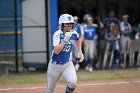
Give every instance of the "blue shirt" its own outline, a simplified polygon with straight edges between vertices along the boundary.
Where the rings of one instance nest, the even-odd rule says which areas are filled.
[[[116,41],[112,41],[114,42],[110,42],[110,44],[109,48],[111,49],[116,48]],[[107,31],[106,34],[106,38],[110,38],[112,35],[111,31]],[[118,36],[114,36],[117,38],[119,38],[119,34]]]
[[[107,29],[106,33],[105,38],[109,38],[113,35],[112,34],[110,27],[110,24],[113,23],[119,26],[119,20],[116,18],[115,18],[111,20],[108,18],[107,17],[104,21],[104,24],[106,31]],[[112,41],[114,42],[110,42],[110,48],[115,48],[116,46],[116,41]],[[119,34],[118,36],[115,37],[119,38]]]
[[[110,24],[113,23],[117,24],[119,27],[119,20],[116,18],[115,18],[111,20],[108,18],[107,17],[104,21],[104,25],[106,29],[106,30],[110,31],[111,29],[110,28]]]
[[[83,29],[79,23],[75,23],[77,24],[74,24],[74,29],[79,35],[83,35],[84,34]]]
[[[131,25],[127,22],[128,23],[121,22],[120,25],[120,29],[123,31],[129,31],[130,28],[131,30]],[[131,35],[128,34],[123,34],[120,36],[127,37]]]
[[[56,62],[56,64],[66,64],[64,63],[68,62],[72,60],[71,56],[72,54],[72,50],[74,43],[74,41],[78,39],[79,37],[78,33],[75,31],[74,32],[73,30],[72,35],[69,40],[65,45],[63,49],[59,54],[55,54],[53,50],[52,53],[51,62]],[[59,30],[55,32],[53,38],[53,47],[58,45],[62,42],[63,42],[65,35],[65,33],[60,30]]]
[[[88,25],[87,24],[83,26],[84,34],[85,39],[88,40],[94,40],[94,38],[97,32],[97,25],[96,24]]]

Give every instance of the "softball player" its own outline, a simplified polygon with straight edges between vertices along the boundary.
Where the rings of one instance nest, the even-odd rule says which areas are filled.
[[[135,36],[135,39],[138,40],[140,39],[140,22],[137,28],[137,32]],[[138,59],[140,59],[140,52],[139,50],[138,56],[137,60]],[[139,69],[140,71],[140,66]],[[139,61],[140,60],[138,60],[138,61]]]
[[[111,69],[112,63],[112,62],[114,54],[115,54],[116,57],[115,60],[116,58],[115,63],[118,64],[119,62],[119,51],[118,53],[119,47],[118,41],[120,37],[119,33],[117,36],[113,36],[113,34],[111,28],[111,27],[115,25],[116,27],[117,25],[119,30],[119,21],[116,17],[115,19],[115,14],[113,10],[112,10],[110,11],[109,12],[109,17],[104,20],[105,31],[106,33],[105,37],[107,41],[106,48],[104,56],[103,65],[103,69],[105,69],[106,63],[108,56],[108,55],[110,51],[111,48],[112,52],[110,59],[112,60],[110,60],[110,64],[109,65]],[[115,52],[117,53],[114,53],[113,51],[116,50]]]
[[[84,46],[85,60],[85,65],[87,66],[84,68],[90,72],[92,72],[93,71],[94,57],[96,50],[95,51],[96,47],[95,42],[95,38],[97,38],[97,32],[96,34],[97,28],[99,26],[96,26],[98,25],[93,23],[93,19],[91,16],[87,18],[86,21],[87,22],[84,26],[83,24],[84,34]]]
[[[122,18],[122,22],[120,23],[121,37],[121,56],[122,54],[121,58],[122,56],[121,60],[122,60],[124,64],[123,68],[125,68],[126,55],[128,55],[130,43],[131,43],[130,34],[132,31],[131,26],[128,21],[128,15],[123,15]]]
[[[45,93],[54,93],[57,82],[60,76],[62,75],[67,82],[67,86],[65,92],[66,93],[72,93],[74,90],[76,86],[77,82],[77,78],[74,66],[72,62],[72,57],[71,59],[72,54],[72,50],[74,42],[75,40],[78,48],[78,49],[77,53],[79,58],[80,58],[79,62],[83,61],[84,57],[82,52],[81,49],[80,43],[78,39],[79,39],[79,36],[77,32],[73,30],[74,21],[72,16],[68,14],[62,14],[59,19],[59,24],[61,28],[54,33],[53,38],[53,47],[51,60],[50,60],[47,73],[47,79],[48,81],[46,90],[45,88]]]
[[[140,22],[137,28],[137,32],[135,36],[135,39],[138,40],[140,39]]]
[[[74,29],[79,35],[79,39],[81,43],[80,43],[82,47],[82,43],[84,38],[84,32],[82,27],[78,22],[78,18],[79,20],[78,16],[73,16],[75,24],[74,25]],[[74,47],[73,51],[74,49],[73,54],[73,61],[75,65],[75,70],[78,71],[80,66],[79,63],[79,58],[77,58],[77,52],[76,54],[77,48],[76,44],[75,43]]]

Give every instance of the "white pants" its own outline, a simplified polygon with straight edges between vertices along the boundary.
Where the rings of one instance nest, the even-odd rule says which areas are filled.
[[[96,54],[96,49],[95,40],[84,40],[84,50],[85,56],[85,60],[92,59],[93,59],[95,54]]]
[[[131,41],[129,37],[124,37],[122,38],[121,39],[121,54],[128,53],[129,52],[128,49],[129,51]]]
[[[62,75],[67,82],[67,86],[70,88],[74,89],[76,87],[77,81],[77,77],[74,66],[72,62],[68,62],[63,65],[62,65],[57,64],[49,63],[47,75],[47,79],[48,83],[47,84],[47,88],[45,89],[45,93],[54,93],[56,86],[58,80],[61,75]]]

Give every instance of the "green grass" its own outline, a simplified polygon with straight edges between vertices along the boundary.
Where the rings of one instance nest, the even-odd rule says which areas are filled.
[[[5,76],[1,76],[0,79],[0,85],[4,85],[3,84],[5,85],[6,84],[29,84],[40,83],[45,82],[45,77],[46,79],[45,72],[44,74],[42,73],[34,73],[29,72],[25,73],[21,73],[13,75]]]
[[[121,79],[136,78],[140,78],[140,71],[136,70],[115,70],[113,71],[96,71],[92,73],[86,73],[85,76],[83,72],[83,74],[78,73],[78,79],[79,77],[81,81],[92,80],[106,80],[117,79]]]
[[[104,71],[95,71],[91,73],[83,71],[78,72],[78,81],[87,81],[100,80],[104,80],[119,79],[125,79],[136,78],[140,78],[140,71],[139,71],[136,69],[133,69],[129,70],[120,70]],[[25,72],[26,73],[21,73],[13,75],[7,76],[0,76],[0,85],[15,84],[32,84],[45,83],[46,81],[46,75],[45,73]],[[59,83],[63,83],[64,81],[65,80],[61,77],[59,81]]]

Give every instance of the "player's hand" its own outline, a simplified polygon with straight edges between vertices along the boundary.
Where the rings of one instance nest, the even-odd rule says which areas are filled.
[[[137,34],[135,37],[136,40],[139,40],[140,38]]]
[[[64,42],[68,42],[72,34],[72,32],[67,32],[65,33]]]
[[[84,56],[81,50],[79,50],[78,53],[79,62],[82,62],[84,60]]]

